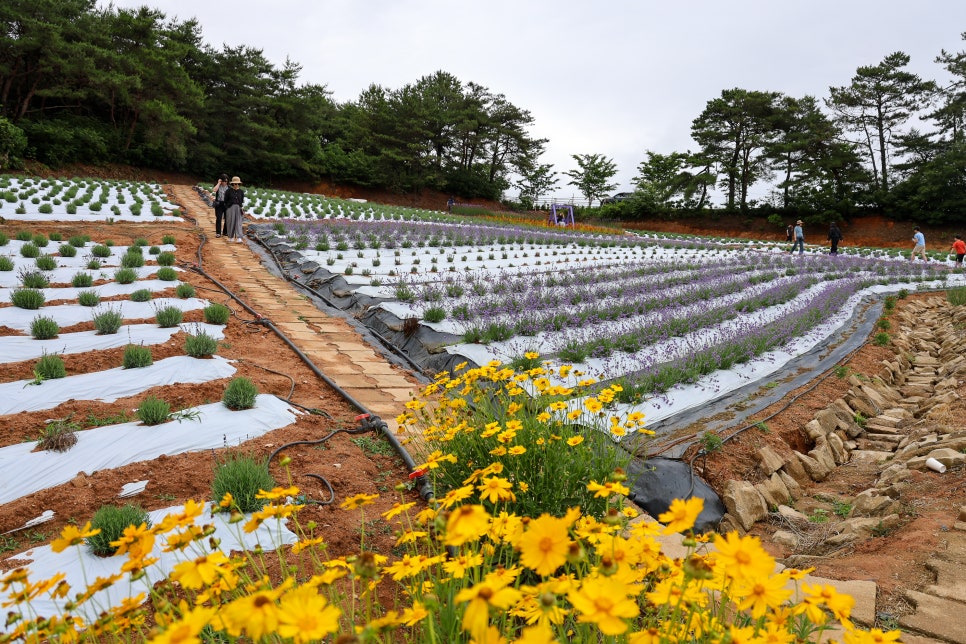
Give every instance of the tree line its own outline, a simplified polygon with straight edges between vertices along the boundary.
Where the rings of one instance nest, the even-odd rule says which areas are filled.
[[[942,52],[935,59],[954,79],[945,87],[906,70],[911,58],[901,51],[888,55],[879,64],[859,67],[847,86],[832,87],[822,102],[810,95],[798,98],[775,92],[728,89],[709,101],[692,123],[691,132],[697,150],[664,154],[648,151],[636,170],[634,198],[605,207],[605,214],[626,219],[706,213],[711,189],[721,189],[727,211],[771,213],[777,222],[798,216],[817,221],[833,221],[872,211],[934,224],[961,222],[966,214],[966,147],[963,128],[966,112],[966,52]],[[598,199],[616,186],[609,183],[617,169],[611,160],[601,155],[573,155],[579,169],[565,173],[587,199]],[[556,187],[556,173],[548,166],[534,166],[522,185],[523,194],[534,200]],[[749,190],[759,182],[774,187],[764,200],[750,199]],[[929,131],[919,129],[923,123],[932,125]]]
[[[355,101],[336,103],[323,85],[299,83],[300,66],[292,60],[277,68],[257,49],[249,46],[214,48],[203,41],[200,25],[194,20],[177,21],[147,6],[136,9],[97,8],[95,0],[5,0],[0,9],[0,168],[26,157],[54,167],[72,163],[118,162],[213,177],[225,170],[268,185],[277,179],[329,180],[406,192],[433,188],[468,197],[500,198],[520,157],[538,155],[546,142],[527,134],[534,118],[501,94],[441,71],[398,89],[370,85]]]
[[[155,9],[98,8],[95,0],[7,0],[0,5],[0,170],[27,157],[54,167],[72,163],[116,162],[212,177],[225,170],[266,185],[281,180],[328,181],[414,193],[431,187],[464,198],[498,199],[511,186],[518,187],[524,206],[535,204],[561,181],[552,165],[539,162],[548,140],[531,137],[532,115],[499,93],[441,70],[397,89],[371,84],[355,101],[335,102],[324,85],[299,82],[300,64],[289,60],[277,68],[255,47],[208,46],[196,21],[170,19]],[[898,51],[875,65],[859,67],[848,86],[831,87],[826,98],[733,88],[710,100],[690,128],[697,149],[667,154],[648,151],[637,168],[634,198],[607,206],[609,213],[628,218],[702,213],[711,207],[711,191],[721,190],[728,210],[743,212],[764,209],[828,220],[872,210],[914,216],[929,224],[957,221],[966,205],[966,154],[962,135],[966,104],[966,53],[941,52],[936,60],[954,80],[945,87],[906,71],[910,57]],[[614,188],[615,163],[601,154],[574,154],[575,168],[562,174],[590,200],[598,200]],[[768,199],[751,199],[752,188],[764,184],[774,188]],[[930,124],[929,131],[919,131],[918,122]]]

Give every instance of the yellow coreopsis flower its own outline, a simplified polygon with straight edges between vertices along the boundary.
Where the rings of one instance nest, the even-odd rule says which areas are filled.
[[[445,571],[454,579],[462,579],[466,574],[467,570],[483,564],[483,555],[479,553],[473,554],[468,554],[458,555],[445,561],[442,566]]]
[[[515,495],[512,491],[513,484],[507,479],[499,477],[490,477],[483,479],[482,484],[478,486],[481,500],[487,500],[494,504],[503,501],[516,501]]]
[[[901,636],[901,631],[895,630],[884,632],[876,627],[868,631],[854,630],[847,630],[844,635],[845,644],[891,644],[894,642],[898,642]]]
[[[566,414],[567,419],[572,421],[577,419],[584,413],[579,409],[574,409]]]
[[[777,609],[792,595],[792,591],[785,589],[789,577],[783,573],[756,580],[739,580],[735,585],[732,592],[733,597],[739,599],[738,610],[751,610],[753,619],[757,619],[765,614],[768,609]]]
[[[350,510],[354,510],[370,504],[374,503],[375,499],[379,498],[379,494],[369,494],[361,493],[347,499],[340,504],[340,508]]]
[[[548,413],[544,411],[540,413],[536,416],[536,420],[541,423],[545,423],[549,421],[552,416]]]
[[[595,576],[584,579],[581,587],[568,593],[568,598],[573,606],[580,614],[578,618],[579,622],[596,624],[604,635],[616,636],[625,632],[629,628],[626,620],[636,617],[640,612],[635,598],[637,589],[622,582],[614,577]]]
[[[760,542],[756,537],[749,535],[742,537],[738,536],[734,531],[726,535],[716,535],[715,544],[717,550],[714,554],[714,558],[723,568],[726,575],[733,579],[756,579],[769,576],[775,570],[775,561],[762,547]]]
[[[58,553],[63,551],[68,547],[82,544],[86,538],[99,534],[101,529],[91,529],[91,523],[89,520],[83,527],[78,529],[75,525],[68,524],[63,529],[59,538],[51,542],[51,548],[53,552]]]
[[[532,351],[528,351],[524,353],[524,358],[528,360],[535,360],[539,358],[540,354],[537,352]]]
[[[490,517],[485,508],[480,505],[463,505],[453,510],[447,521],[444,543],[448,545],[458,546],[470,541],[476,540],[485,533],[489,525]]]
[[[441,462],[447,461],[454,464],[457,462],[456,456],[452,454],[443,454],[441,450],[436,450],[427,456],[426,462],[415,468],[416,470],[435,469],[439,467]]]
[[[198,557],[193,560],[179,563],[173,568],[170,578],[185,587],[191,589],[196,589],[211,585],[224,571],[231,570],[231,566],[225,566],[231,562],[222,551],[217,550],[209,554]]]
[[[155,535],[147,525],[143,522],[138,526],[130,525],[124,528],[122,535],[118,540],[110,542],[110,545],[117,547],[116,555],[128,554],[130,559],[138,559],[144,557],[153,550],[155,539]]]
[[[612,495],[617,494],[625,496],[629,495],[630,489],[616,481],[609,481],[601,484],[594,481],[592,481],[586,485],[587,491],[594,492],[595,498],[606,498]]]
[[[175,622],[167,625],[163,631],[152,638],[149,644],[193,644],[202,642],[199,636],[203,628],[208,625],[215,613],[215,609],[203,606],[196,606]]]
[[[658,520],[666,524],[664,531],[666,535],[691,529],[703,509],[703,499],[697,497],[693,497],[685,501],[678,499],[673,500],[667,512],[660,514]]]
[[[515,639],[515,644],[557,644],[558,640],[554,637],[552,629],[546,625],[541,623],[534,626],[528,627],[523,629],[519,638]]]
[[[385,520],[389,520],[415,506],[416,502],[400,503],[397,502],[391,509],[381,514]]]
[[[569,536],[569,528],[579,516],[579,510],[571,509],[564,517],[559,518],[544,514],[530,521],[525,531],[515,539],[514,546],[521,552],[521,564],[535,571],[539,575],[546,576],[551,574],[558,568],[565,563],[572,541]]]
[[[805,594],[802,604],[807,615],[816,624],[824,624],[825,618],[820,607],[823,605],[827,607],[839,621],[848,620],[855,601],[850,595],[841,594],[831,585],[821,584],[811,585],[803,582],[802,587]]]
[[[491,607],[504,610],[508,608],[519,600],[522,592],[514,588],[507,588],[503,579],[494,579],[490,574],[483,581],[469,588],[459,591],[454,600],[459,603],[468,602],[462,621],[463,630],[469,632],[473,638],[481,640],[485,637],[489,618],[489,611]]]
[[[293,497],[297,495],[300,489],[294,485],[286,488],[280,487],[276,487],[269,491],[262,490],[260,489],[256,495],[256,499],[263,499],[274,500],[283,499],[290,496]]]
[[[474,485],[465,485],[463,486],[449,491],[440,501],[440,506],[443,508],[450,508],[454,506],[458,503],[470,497],[474,491]]]
[[[770,623],[766,623],[765,628],[759,631],[758,635],[752,640],[752,644],[790,644],[798,640],[796,635],[781,627]]]
[[[527,451],[526,447],[520,445],[516,445],[507,450],[507,453],[512,456],[519,456],[525,454]]]
[[[515,514],[511,514],[505,511],[501,511],[497,516],[492,517],[488,533],[491,540],[495,542],[502,542],[507,543],[512,541],[523,529],[523,523],[521,517]]]
[[[292,639],[295,644],[305,644],[323,639],[328,635],[335,633],[339,630],[339,619],[342,613],[338,608],[329,604],[325,598],[318,593],[315,587],[302,585],[283,595],[279,603],[278,627],[277,632],[280,636]]]
[[[596,398],[590,397],[584,400],[583,405],[589,412],[594,413],[600,412],[603,406],[601,402]]]
[[[228,632],[230,636],[239,637],[246,634],[254,640],[258,639],[277,630],[279,623],[280,611],[276,602],[279,591],[258,591],[251,594],[244,595],[221,607],[215,619],[221,621],[220,627]]]

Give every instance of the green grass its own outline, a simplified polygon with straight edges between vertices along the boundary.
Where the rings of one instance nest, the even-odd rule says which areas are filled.
[[[255,498],[260,490],[272,490],[277,484],[264,464],[256,460],[253,456],[232,454],[227,460],[216,465],[212,485],[213,498],[215,503],[219,502],[227,494],[231,494],[235,508],[242,512],[256,512],[264,506],[266,500]]]
[[[127,505],[120,507],[105,505],[98,509],[91,520],[91,527],[100,530],[98,534],[85,539],[86,543],[95,555],[105,557],[113,555],[117,551],[117,546],[111,546],[111,542],[119,540],[127,526],[138,526],[144,524],[150,527],[151,522],[146,511],[135,505]]]
[[[381,437],[365,435],[357,437],[351,438],[351,442],[360,448],[365,453],[368,455],[392,456],[396,453],[390,443]]]

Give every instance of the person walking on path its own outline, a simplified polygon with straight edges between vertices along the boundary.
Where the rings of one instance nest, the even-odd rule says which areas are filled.
[[[964,256],[966,256],[966,241],[964,241],[962,235],[955,235],[955,240],[950,249],[956,254],[955,264],[957,268],[962,268],[964,263]]]
[[[921,256],[923,261],[928,261],[925,250],[925,239],[920,227],[916,226],[914,229],[915,233],[912,239],[915,244],[909,261],[914,261],[918,252]]]
[[[841,231],[835,222],[831,222],[828,237],[830,244],[830,255],[837,255],[838,244],[844,238]]]
[[[242,208],[244,201],[244,192],[241,188],[242,182],[238,176],[234,176],[231,180],[228,188],[225,193],[225,198],[226,210],[225,214],[226,230],[225,234],[231,241],[241,243],[243,232],[242,225],[243,217]]]
[[[793,254],[797,246],[799,254],[804,254],[804,241],[803,224],[802,220],[798,220],[793,230],[793,245],[791,251]]]
[[[226,207],[224,199],[225,193],[229,187],[227,174],[222,173],[219,177],[217,182],[211,190],[214,196],[215,228],[216,237],[221,237],[226,231],[227,218],[225,216]]]
[[[790,244],[793,240],[793,228],[792,224],[789,224],[786,229],[786,241]]]

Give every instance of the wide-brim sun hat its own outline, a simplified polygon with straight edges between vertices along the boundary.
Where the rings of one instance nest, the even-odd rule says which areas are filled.
[[[242,184],[242,183],[241,179],[237,176],[233,176],[230,182],[230,184],[234,185],[235,184]]]
[[[798,225],[802,225],[803,223],[803,221],[801,220],[799,220],[795,223]]]

